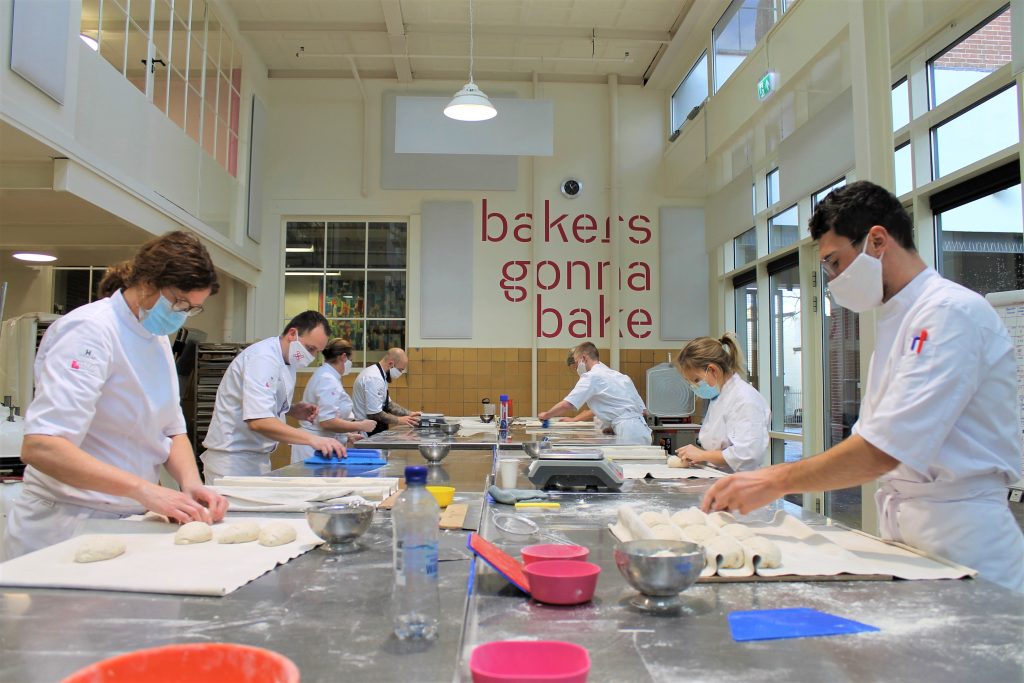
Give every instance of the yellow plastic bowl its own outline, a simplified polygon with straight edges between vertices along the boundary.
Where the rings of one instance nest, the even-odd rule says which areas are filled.
[[[427,490],[431,493],[441,508],[445,508],[452,502],[455,491],[455,487],[443,486],[426,486]]]

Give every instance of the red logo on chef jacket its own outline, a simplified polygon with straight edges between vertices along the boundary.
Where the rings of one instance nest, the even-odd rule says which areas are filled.
[[[73,359],[70,365],[71,369],[78,370],[80,369],[80,365],[77,360]]]

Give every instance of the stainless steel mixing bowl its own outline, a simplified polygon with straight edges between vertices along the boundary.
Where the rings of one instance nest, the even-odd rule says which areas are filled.
[[[418,447],[421,454],[426,460],[432,463],[436,463],[441,461],[448,455],[450,448],[450,444],[434,443],[429,443],[425,444],[420,444]]]
[[[307,509],[305,513],[307,521],[313,533],[327,542],[321,548],[329,552],[350,552],[358,548],[357,539],[365,533],[371,524],[375,510],[374,506],[363,503],[346,504],[342,503],[316,505]]]
[[[439,425],[438,427],[442,433],[448,436],[452,436],[458,433],[461,426],[457,421],[453,423],[444,423]]]
[[[664,610],[677,608],[681,604],[677,595],[690,587],[698,578],[705,565],[705,554],[699,545],[690,542],[651,539],[653,540],[637,540],[616,544],[614,556],[618,569],[627,582],[642,594],[631,601],[634,606],[647,610]]]

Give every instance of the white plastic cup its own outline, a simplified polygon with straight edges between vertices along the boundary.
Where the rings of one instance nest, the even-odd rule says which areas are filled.
[[[513,459],[506,459],[499,462],[499,487],[506,489],[515,488],[518,480],[518,461]]]

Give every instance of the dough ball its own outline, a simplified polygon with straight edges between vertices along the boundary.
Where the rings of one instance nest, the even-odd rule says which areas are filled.
[[[735,523],[736,519],[730,513],[722,511],[714,512],[707,516],[707,525],[715,527],[724,527],[725,525]]]
[[[668,458],[667,465],[670,468],[683,468],[687,467],[678,456],[673,455]]]
[[[213,535],[211,527],[207,523],[200,521],[193,521],[186,524],[179,528],[174,537],[174,543],[177,545],[184,545],[201,543],[210,541]]]
[[[671,516],[671,522],[676,525],[682,527],[697,525],[707,525],[707,515],[697,507],[691,507],[686,509],[678,511]]]
[[[682,529],[681,534],[684,540],[703,545],[706,541],[719,535],[716,529],[703,525],[692,525]]]
[[[760,557],[759,566],[763,568],[778,568],[781,564],[781,551],[778,545],[765,537],[755,536],[743,541],[744,546],[751,555]]]
[[[681,530],[676,526],[669,524],[660,524],[652,527],[652,531],[654,538],[658,539],[667,540],[679,541],[683,540]]]
[[[108,560],[122,555],[126,550],[125,543],[115,538],[107,537],[94,537],[85,541],[76,551],[74,559],[75,563],[87,563]]]
[[[239,522],[228,525],[217,537],[217,542],[223,544],[231,544],[251,542],[257,540],[260,534],[260,526],[255,522],[248,521],[244,522]]]
[[[720,535],[708,540],[704,545],[706,558],[709,565],[715,565],[717,557],[721,557],[717,567],[729,569],[742,567],[744,563],[744,551],[738,540],[729,536]]]
[[[663,513],[654,511],[648,511],[641,513],[640,517],[643,522],[650,526],[669,524],[671,524],[671,521],[669,517]]]
[[[737,523],[731,523],[723,526],[719,530],[721,534],[728,535],[740,540],[752,538],[752,537],[756,536],[755,532],[745,525]]]
[[[296,529],[290,524],[283,522],[273,522],[263,527],[259,534],[259,544],[264,546],[271,547],[278,546],[293,542],[297,536]]]

